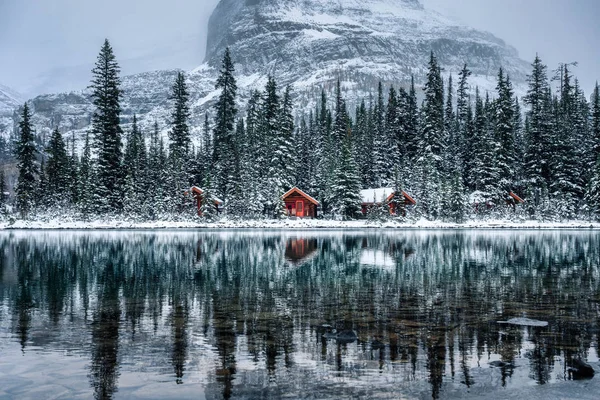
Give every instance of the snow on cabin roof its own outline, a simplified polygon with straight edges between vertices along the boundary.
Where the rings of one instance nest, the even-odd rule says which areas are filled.
[[[319,207],[320,203],[318,201],[311,196],[307,194],[303,191],[296,187],[291,188],[289,191],[282,195],[282,199],[284,199],[294,192],[298,193]]]
[[[196,186],[191,187],[191,191],[200,195],[204,194],[204,190]],[[220,205],[222,205],[224,202],[216,196],[213,195],[211,196],[214,202]]]
[[[388,188],[373,188],[361,190],[360,194],[363,204],[371,204],[385,202],[391,200],[392,196],[395,192],[394,188],[386,187]],[[413,204],[416,204],[416,201],[409,195],[405,191],[401,191],[405,198]]]

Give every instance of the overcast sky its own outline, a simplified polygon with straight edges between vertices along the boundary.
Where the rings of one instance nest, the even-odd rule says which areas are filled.
[[[113,45],[117,58],[126,74],[166,68],[190,69],[200,64],[204,57],[207,21],[218,0],[106,0],[98,1],[76,0],[0,0],[0,82],[30,96],[42,91],[79,89],[89,78],[89,72],[104,38],[108,37]],[[421,0],[425,5],[475,28],[489,31],[517,48],[522,58],[531,61],[537,52],[552,69],[560,62],[580,61],[575,71],[588,95],[596,79],[600,79],[600,53],[596,41],[600,36],[600,24],[596,21],[600,14],[600,0]]]

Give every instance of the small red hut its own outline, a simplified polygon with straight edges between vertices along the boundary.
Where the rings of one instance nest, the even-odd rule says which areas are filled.
[[[395,194],[395,190],[392,188],[376,188],[372,189],[361,190],[360,193],[362,201],[362,212],[365,216],[370,208],[381,205],[383,203],[389,204],[390,214],[396,215],[396,205],[390,202],[393,198]],[[416,201],[406,192],[402,190],[402,196],[403,194],[405,208],[416,205]]]
[[[202,212],[201,209],[204,191],[200,188],[193,186],[191,189],[191,193],[195,200],[197,205],[197,211],[199,216],[202,216]],[[219,213],[222,211],[223,201],[215,196],[211,196],[215,206],[216,212]]]
[[[300,218],[317,218],[317,209],[320,203],[315,199],[296,187],[294,187],[283,195],[282,198],[285,204],[286,213],[288,216],[292,216]]]

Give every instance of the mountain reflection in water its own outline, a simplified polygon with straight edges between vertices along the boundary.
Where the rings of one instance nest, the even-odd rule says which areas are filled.
[[[281,397],[350,398],[447,398],[478,395],[501,398],[506,391],[543,385],[578,385],[569,378],[568,368],[575,358],[587,359],[597,370],[600,311],[600,233],[589,231],[511,231],[255,232],[251,231],[103,232],[14,232],[0,232],[0,397],[33,397],[43,388],[44,396],[113,398],[277,398]],[[518,317],[547,321],[546,327],[527,327],[496,323]]]

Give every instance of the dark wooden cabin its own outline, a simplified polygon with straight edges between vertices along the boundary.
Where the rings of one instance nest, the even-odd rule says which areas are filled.
[[[294,187],[287,192],[282,196],[285,206],[287,216],[302,218],[317,218],[317,209],[320,204],[317,200],[296,187]]]
[[[204,190],[195,186],[193,186],[190,191],[196,203],[197,209],[198,216],[202,216],[201,205],[202,205]],[[223,205],[223,201],[215,196],[211,196],[217,213],[221,213]]]
[[[396,204],[390,202],[393,198],[395,194],[395,190],[392,188],[375,188],[373,189],[365,189],[360,192],[362,203],[362,211],[363,215],[367,214],[371,208],[379,206],[383,203],[389,204],[389,211],[391,215],[397,215]],[[417,204],[413,197],[404,191],[402,193],[404,200],[404,209],[403,213],[405,213],[406,209]]]

